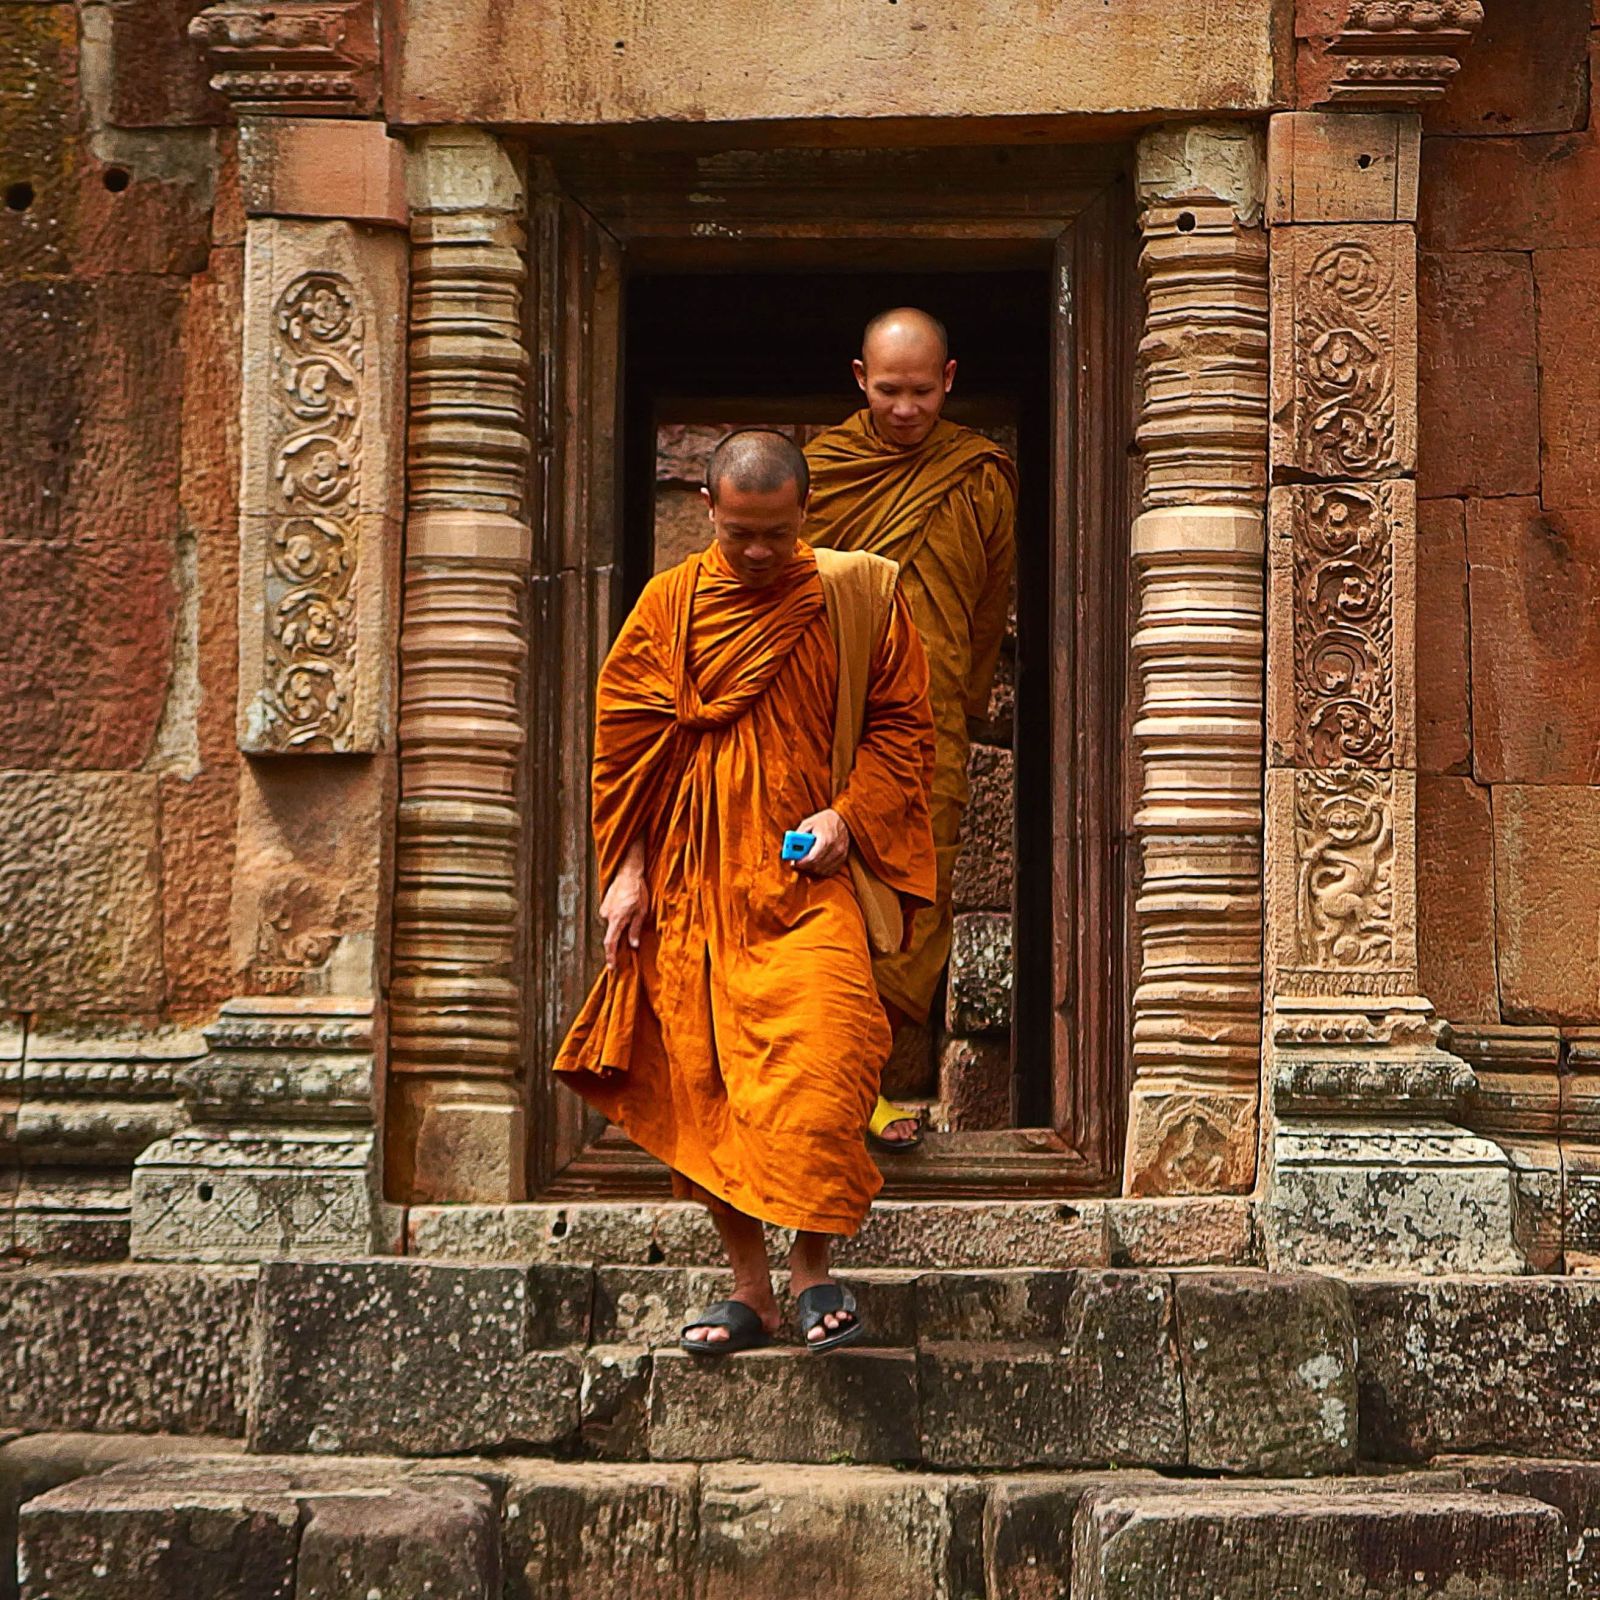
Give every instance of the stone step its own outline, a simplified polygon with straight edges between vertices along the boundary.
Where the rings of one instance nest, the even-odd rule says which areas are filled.
[[[1315,1476],[1362,1459],[1417,1464],[1447,1452],[1600,1459],[1600,1280],[1555,1278],[1350,1281],[1248,1270],[844,1271],[858,1288],[872,1346],[821,1358],[790,1344],[700,1370],[673,1348],[678,1325],[727,1284],[704,1267],[481,1264],[384,1258],[366,1261],[269,1263],[260,1269],[169,1265],[0,1270],[0,1430],[138,1431],[248,1438],[259,1451],[392,1452],[413,1455],[584,1450],[623,1458],[850,1458],[968,1470],[1142,1462],[1172,1470]]]
[[[681,1600],[860,1600],[1036,1600],[1243,1600],[1312,1595],[1324,1600],[1550,1600],[1563,1593],[1590,1600],[1580,1523],[1557,1508],[1576,1497],[1554,1463],[1547,1489],[1503,1493],[1470,1487],[1461,1468],[1315,1482],[1175,1480],[1140,1471],[967,1475],[843,1465],[639,1465],[578,1462],[214,1456],[174,1461],[155,1450],[28,1497],[17,1515],[22,1600],[187,1600],[199,1593],[251,1600],[363,1600],[375,1593],[457,1600]],[[28,1456],[48,1453],[57,1464],[72,1451],[26,1438],[0,1450],[0,1496],[26,1476]]]

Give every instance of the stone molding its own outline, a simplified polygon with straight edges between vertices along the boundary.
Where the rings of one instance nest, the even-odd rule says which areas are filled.
[[[411,154],[412,277],[409,481],[400,729],[401,785],[391,1007],[388,1180],[392,1194],[409,1200],[490,1201],[522,1197],[527,1127],[519,1084],[524,1010],[518,976],[527,903],[521,806],[531,530],[527,518],[529,356],[521,311],[526,274],[523,182],[514,161],[490,134],[445,128],[417,135]]]
[[[1337,58],[1336,75],[1328,91],[1328,101],[1338,106],[1395,110],[1423,105],[1444,96],[1485,15],[1480,0],[1353,0],[1343,26],[1327,48],[1330,56]]]
[[[189,24],[189,37],[204,51],[211,73],[210,86],[228,99],[235,113],[290,115],[364,116],[375,112],[378,102],[379,39],[375,0],[226,0],[203,9]]]
[[[1260,227],[1260,130],[1191,124],[1155,130],[1141,142],[1139,159],[1146,314],[1139,354],[1143,396],[1138,442],[1145,469],[1143,508],[1131,536],[1139,608],[1131,647],[1139,691],[1133,738],[1140,764],[1133,825],[1140,872],[1135,917],[1140,962],[1132,1006],[1134,1082],[1124,1174],[1125,1192],[1138,1195],[1248,1191],[1255,1176],[1261,1011],[1261,915],[1263,566],[1268,364],[1267,246]]]
[[[360,1255],[391,1246],[388,1214],[379,1202],[375,1123],[374,1003],[368,998],[255,997],[230,1001],[205,1035],[208,1053],[184,1067],[179,1079],[190,1125],[144,1149],[133,1169],[132,1255],[143,1260],[254,1261],[282,1255]]]

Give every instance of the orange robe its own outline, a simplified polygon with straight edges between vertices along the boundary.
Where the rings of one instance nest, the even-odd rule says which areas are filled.
[[[892,1040],[873,982],[864,922],[848,873],[812,878],[779,859],[784,832],[830,804],[842,814],[866,863],[912,907],[931,904],[937,879],[927,800],[933,753],[926,658],[904,602],[898,599],[872,665],[863,732],[850,781],[835,795],[831,780],[837,660],[814,556],[805,544],[770,589],[742,585],[715,545],[650,581],[612,648],[600,677],[591,806],[601,882],[610,885],[633,839],[643,837],[652,916],[637,952],[625,948],[592,990],[555,1063],[568,1085],[680,1176],[678,1186],[779,1225],[844,1235],[856,1231],[882,1181],[863,1139]]]
[[[972,430],[941,419],[921,445],[908,449],[882,441],[864,409],[806,446],[812,480],[805,536],[812,545],[868,551],[894,559],[901,567],[900,586],[928,653],[936,748],[932,818],[938,865],[937,901],[914,917],[906,952],[875,961],[875,977],[882,996],[915,1021],[925,1021],[950,951],[951,885],[961,821],[969,795],[967,718],[984,716],[1006,624],[1015,556],[1015,467],[1000,446]]]

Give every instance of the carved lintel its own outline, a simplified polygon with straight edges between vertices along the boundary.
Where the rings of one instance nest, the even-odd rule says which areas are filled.
[[[374,0],[225,0],[200,12],[189,24],[189,37],[204,50],[211,73],[211,87],[228,99],[236,113],[348,116],[369,115],[377,106],[379,47]]]
[[[1343,27],[1328,47],[1328,54],[1339,59],[1327,100],[1342,107],[1398,108],[1421,105],[1444,96],[1485,15],[1480,0],[1354,0]]]

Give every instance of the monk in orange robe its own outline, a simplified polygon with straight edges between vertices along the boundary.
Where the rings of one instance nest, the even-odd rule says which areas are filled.
[[[1008,455],[990,439],[940,416],[957,373],[942,323],[913,307],[884,312],[868,325],[853,370],[867,406],[806,446],[813,481],[804,536],[813,546],[870,551],[897,561],[904,595],[928,653],[936,746],[932,817],[938,862],[937,901],[914,918],[907,950],[875,961],[875,980],[894,1024],[926,1021],[951,945],[951,881],[962,817],[968,798],[969,719],[984,716],[1006,625],[1015,557],[1016,471]],[[915,1143],[917,1123],[879,1098],[871,1123],[881,1142],[891,1145]]]
[[[892,1037],[874,985],[864,915],[845,865],[852,848],[909,912],[933,901],[937,872],[927,805],[934,749],[925,654],[903,598],[894,597],[866,675],[865,715],[849,779],[835,792],[833,758],[839,661],[814,553],[800,539],[808,477],[804,455],[783,435],[754,429],[723,440],[707,467],[711,546],[648,583],[599,675],[591,812],[602,883],[607,965],[555,1062],[568,1085],[673,1170],[675,1191],[707,1203],[730,1256],[735,1290],[684,1330],[682,1344],[695,1353],[718,1355],[765,1342],[779,1324],[761,1223],[798,1230],[789,1264],[803,1331],[813,1348],[832,1348],[862,1333],[852,1298],[828,1277],[830,1237],[855,1233],[882,1182],[863,1139]],[[796,863],[781,858],[786,830],[814,835],[811,851]]]

